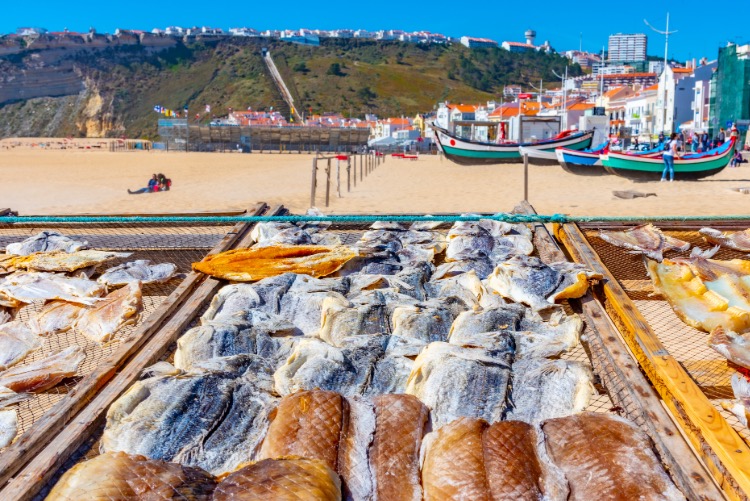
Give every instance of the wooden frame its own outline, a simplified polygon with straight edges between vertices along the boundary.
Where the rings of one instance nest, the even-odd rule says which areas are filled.
[[[750,494],[750,448],[730,426],[676,359],[665,348],[654,331],[618,282],[591,247],[581,229],[575,224],[554,224],[554,232],[576,262],[582,263],[604,276],[601,298],[605,305],[607,312],[641,366],[690,441],[727,497],[731,499],[747,499]],[[663,229],[688,228],[688,223],[660,224]],[[720,223],[714,227],[737,227],[737,222]],[[621,230],[626,225],[618,225]]]
[[[626,400],[630,404],[628,414],[651,438],[663,462],[670,471],[675,482],[688,499],[719,500],[725,498],[719,489],[678,430],[677,426],[662,405],[660,398],[640,371],[636,360],[632,357],[616,329],[609,321],[602,304],[589,293],[580,300],[569,300],[570,305],[581,313],[590,329],[587,340],[595,370],[610,392],[614,392],[618,386],[622,386],[621,391],[625,395],[611,395],[613,400]],[[544,224],[534,223],[534,245],[544,262],[565,261],[569,260],[554,240]],[[536,214],[532,206],[523,201],[513,212]],[[618,381],[628,384],[617,385]],[[616,401],[617,406],[623,403]]]
[[[170,329],[179,332],[183,326],[183,319],[198,309],[218,283],[207,285],[211,280],[201,273],[191,272],[183,281],[147,319],[135,331],[129,342],[125,343],[101,366],[85,377],[25,433],[0,455],[0,486],[4,485],[30,461],[34,463],[48,458],[48,450],[60,459],[68,455],[62,451],[73,451],[81,442],[77,441],[69,442],[71,430],[76,429],[85,421],[89,427],[94,421],[81,420],[81,415],[75,416],[88,404],[94,404],[105,398],[115,399],[120,393],[113,394],[114,388],[121,388],[116,383],[127,376],[138,377],[141,370],[128,372],[134,361],[151,356],[159,350],[155,347]],[[0,499],[21,499],[36,488],[42,488],[37,484],[55,472],[56,468],[50,467],[48,471],[35,474],[33,482],[20,483],[17,476],[0,494]],[[232,248],[248,231],[252,224],[238,222],[208,254],[215,254]],[[267,209],[266,203],[259,203],[249,211],[253,215],[262,215]],[[67,447],[46,447],[52,437],[63,437],[62,443]],[[80,436],[89,436],[85,427]],[[127,367],[118,373],[127,361]],[[76,444],[73,449],[69,449],[72,443]],[[8,490],[14,494],[6,494]]]

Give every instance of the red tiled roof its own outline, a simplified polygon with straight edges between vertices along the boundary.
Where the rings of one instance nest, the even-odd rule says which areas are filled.
[[[473,105],[448,105],[448,108],[452,111],[457,109],[458,110],[463,113],[468,113],[475,112],[477,107]]]
[[[611,79],[627,77],[629,78],[642,77],[657,77],[656,73],[638,72],[633,73],[629,73],[615,74],[604,75],[604,79]]]
[[[529,44],[518,42],[505,41],[504,44],[508,44],[509,46],[522,47],[534,49],[537,48],[534,46]]]

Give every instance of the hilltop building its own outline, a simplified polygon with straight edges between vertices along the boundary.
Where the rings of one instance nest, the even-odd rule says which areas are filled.
[[[644,34],[623,34],[619,33],[609,36],[608,51],[608,60],[615,62],[645,61],[647,52],[647,36]]]
[[[498,42],[489,39],[483,38],[479,38],[464,36],[460,38],[461,44],[469,48],[495,47],[498,47]]]
[[[524,34],[526,41],[522,42],[504,41],[501,45],[503,49],[513,52],[518,53],[530,51],[542,51],[546,53],[554,51],[547,40],[542,45],[538,46],[534,44],[536,36],[536,31],[529,29]]]
[[[713,136],[717,135],[720,127],[727,128],[731,123],[735,123],[741,132],[740,137],[742,141],[750,123],[750,87],[748,83],[750,79],[750,44],[739,46],[732,43],[719,49],[717,69],[711,81],[710,98],[710,132]]]

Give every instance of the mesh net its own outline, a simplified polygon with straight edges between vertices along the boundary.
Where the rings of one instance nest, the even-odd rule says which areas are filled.
[[[54,230],[77,240],[87,240],[91,249],[129,251],[133,255],[103,263],[96,268],[94,277],[108,268],[122,263],[145,258],[153,263],[172,263],[177,266],[178,276],[165,283],[148,284],[143,286],[143,310],[135,323],[121,327],[110,342],[101,344],[91,340],[75,329],[44,338],[41,348],[31,353],[17,366],[21,367],[38,361],[72,346],[80,346],[87,356],[74,377],[68,378],[53,388],[37,393],[15,407],[18,418],[18,438],[26,432],[85,377],[99,367],[113,362],[112,357],[124,346],[133,340],[133,334],[172,292],[191,269],[191,263],[200,260],[232,229],[232,225],[205,225],[127,224],[116,224],[56,225],[0,224],[0,248],[4,250],[7,244],[20,241],[46,230]],[[43,305],[44,301],[35,301],[22,307],[15,312],[15,319],[27,322],[38,315]]]
[[[611,273],[615,277],[654,331],[665,348],[681,365],[715,407],[746,442],[750,445],[750,430],[741,424],[735,416],[721,406],[722,400],[734,399],[730,381],[731,377],[736,371],[728,365],[726,358],[708,346],[706,333],[688,326],[678,318],[667,301],[660,295],[655,293],[641,256],[631,254],[600,239],[595,231],[585,231],[587,239]],[[664,233],[705,249],[710,247],[696,231],[665,231]],[[747,254],[729,249],[721,248],[713,258],[718,260],[747,259]],[[680,254],[667,253],[666,257],[672,257]]]

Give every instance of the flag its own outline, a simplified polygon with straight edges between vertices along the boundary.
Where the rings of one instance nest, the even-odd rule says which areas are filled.
[[[188,113],[188,107],[187,104],[184,108],[184,114],[187,118],[189,116]]]
[[[156,111],[157,113],[161,111],[161,106],[157,105],[155,105],[153,109],[154,109],[155,113]]]
[[[210,113],[211,111],[211,106],[207,104],[205,107],[205,111],[206,113]]]

